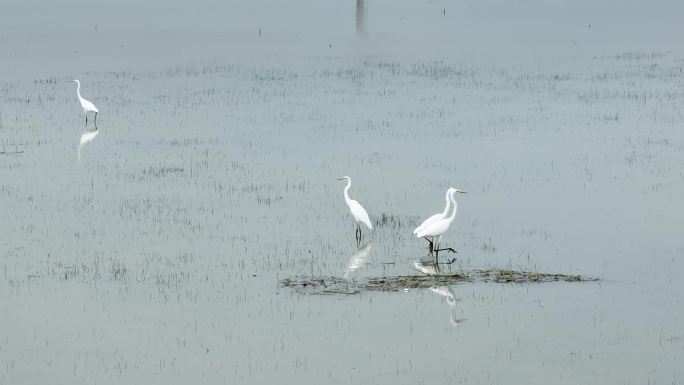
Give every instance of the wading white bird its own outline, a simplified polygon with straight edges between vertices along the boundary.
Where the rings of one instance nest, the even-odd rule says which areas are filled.
[[[99,111],[95,105],[91,102],[85,99],[81,96],[80,89],[81,85],[78,79],[67,81],[70,83],[77,83],[77,95],[86,117],[84,118],[87,126],[87,112],[94,112],[95,114],[94,120],[96,125],[97,115]]]
[[[453,249],[439,249],[439,245],[443,234],[447,231],[457,212],[458,207],[457,203],[454,199],[454,193],[467,193],[458,189],[454,189],[450,191],[449,198],[453,206],[452,214],[447,218],[439,219],[428,225],[420,229],[415,235],[419,238],[428,237],[432,238],[437,236],[437,240],[434,244],[433,250],[435,251],[437,257],[439,251],[445,250],[449,250],[453,251]]]
[[[357,241],[361,241],[361,228],[359,223],[362,223],[367,226],[369,230],[372,230],[372,225],[368,214],[364,208],[355,200],[350,199],[348,191],[349,191],[351,184],[351,179],[347,176],[338,178],[338,180],[347,180],[347,184],[344,190],[344,195],[345,201],[349,208],[351,213],[355,220],[357,224],[356,237]]]
[[[442,213],[438,213],[431,216],[421,223],[417,228],[413,230],[413,234],[417,234],[419,231],[428,226],[436,221],[447,217],[447,215],[451,206],[450,197],[451,192],[456,189],[452,187],[447,190],[445,196],[446,204],[444,209]],[[433,240],[426,238],[429,243],[430,249],[432,252],[433,244]]]

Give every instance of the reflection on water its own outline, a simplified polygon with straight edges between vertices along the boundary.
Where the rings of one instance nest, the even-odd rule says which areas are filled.
[[[430,288],[430,290],[446,299],[448,305],[454,307],[458,301],[462,300],[454,295],[453,289],[449,286],[440,286],[436,287]]]
[[[458,296],[457,298],[451,286],[441,286],[437,287],[430,288],[431,291],[445,298],[446,302],[449,306],[451,308],[451,312],[449,318],[451,324],[454,325],[460,324],[466,320],[465,318],[458,318],[456,312],[456,304],[462,300]]]
[[[357,0],[356,3],[356,31],[361,34],[364,33],[365,27],[365,13],[364,0]]]
[[[195,377],[209,383],[270,383],[282,378],[297,378],[300,385],[334,382],[425,383],[671,383],[684,376],[683,319],[684,281],[676,274],[684,269],[684,247],[679,236],[684,205],[673,204],[684,190],[681,69],[684,65],[684,46],[673,31],[684,29],[679,18],[656,16],[682,14],[684,2],[535,2],[393,2],[384,8],[370,0],[347,2],[213,2],[209,5],[155,0],[133,12],[123,3],[97,15],[98,33],[87,23],[93,8],[64,6],[64,2],[40,2],[54,17],[47,22],[30,14],[25,2],[3,2],[0,18],[2,128],[0,149],[27,151],[21,156],[0,155],[0,206],[0,314],[0,385],[44,383],[47,377],[66,383],[184,383]],[[605,276],[601,284],[433,284],[451,297],[428,289],[305,296],[276,285],[284,277],[342,277],[356,246],[334,179],[341,171],[359,175],[359,196],[379,221],[366,262],[348,277],[363,282],[388,276],[424,274],[413,270],[415,257],[427,254],[424,241],[410,236],[418,215],[426,210],[425,198],[455,179],[478,190],[448,236],[458,242],[459,254],[440,253],[441,261],[459,256],[452,270],[500,267]],[[108,138],[85,134],[81,165],[73,165],[73,148],[86,127],[71,93],[60,82],[77,74],[90,80],[93,96],[108,112],[101,125]],[[602,28],[581,29],[588,15],[600,15]],[[633,28],[628,12],[644,11],[643,28]],[[154,17],[156,3],[166,7],[164,18]],[[450,319],[469,318],[457,327],[447,326]],[[73,35],[81,31],[80,47],[75,53]],[[455,9],[444,16],[438,10],[450,4]],[[477,30],[476,40],[462,35]]]
[[[448,306],[450,307],[451,311],[449,318],[451,324],[454,325],[460,324],[466,320],[465,318],[457,318],[456,309],[457,304],[462,299],[456,296],[451,286],[437,286],[430,288],[430,291],[437,294],[445,299]],[[414,267],[421,272],[428,275],[437,275],[441,273],[440,263],[438,263],[423,261],[414,262]]]
[[[99,131],[96,129],[86,129],[83,133],[80,138],[80,141],[78,147],[78,159],[80,162],[81,158],[81,151],[84,145],[92,141],[98,135]]]
[[[350,258],[346,269],[344,275],[347,279],[349,275],[361,267],[366,264],[367,259],[371,249],[371,245],[370,240],[364,244],[358,247],[356,251]]]
[[[443,273],[443,266],[448,266],[450,271],[451,265],[455,262],[455,258],[447,262],[438,262],[434,260],[430,259],[431,260],[421,260],[414,262],[414,266],[416,270],[424,274],[429,275],[438,275]]]
[[[438,264],[432,261],[415,261],[414,264],[415,269],[420,272],[427,275],[435,275],[440,274],[441,270]]]

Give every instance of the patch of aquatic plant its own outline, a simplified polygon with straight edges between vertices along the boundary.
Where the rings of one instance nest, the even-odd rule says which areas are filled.
[[[462,271],[431,275],[409,275],[365,278],[349,280],[337,277],[304,277],[286,278],[280,281],[281,287],[293,288],[299,292],[307,294],[357,294],[370,291],[382,291],[389,292],[407,289],[423,289],[454,284],[472,282],[521,283],[568,282],[579,282],[598,281],[598,278],[579,275],[517,271],[502,269],[485,269],[481,270]]]

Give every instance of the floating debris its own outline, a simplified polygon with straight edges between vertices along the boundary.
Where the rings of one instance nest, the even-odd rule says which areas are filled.
[[[415,275],[376,277],[349,280],[337,277],[305,277],[287,278],[280,281],[281,287],[288,287],[307,294],[358,294],[365,291],[400,291],[406,289],[422,289],[468,282],[526,283],[561,282],[577,282],[598,281],[598,278],[588,277],[580,275],[555,274],[497,269],[486,269],[431,275]]]

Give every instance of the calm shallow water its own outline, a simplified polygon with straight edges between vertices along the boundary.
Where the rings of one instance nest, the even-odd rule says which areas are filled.
[[[8,59],[0,62],[0,146],[24,153],[0,155],[0,383],[270,383],[285,378],[308,384],[331,383],[680,383],[684,354],[681,219],[684,214],[683,92],[680,4],[662,2],[651,8],[635,3],[499,3],[385,2],[362,2],[209,4],[204,7],[174,2],[160,12],[151,5],[129,12],[132,5],[12,3],[0,17],[0,44]],[[599,276],[601,283],[524,285],[468,284],[398,293],[370,293],[354,296],[303,296],[278,286],[281,278],[304,275],[349,277],[411,274],[427,250],[410,232],[424,217],[441,210],[448,185],[471,192],[459,198],[459,215],[445,242],[459,251],[453,269],[496,267]],[[341,175],[352,176],[351,196],[365,206],[377,226],[364,250],[356,250],[353,224],[343,200]],[[97,137],[86,132],[73,85],[64,82],[75,77],[83,81],[83,94],[100,108]],[[53,19],[33,18],[32,6],[44,6]]]

